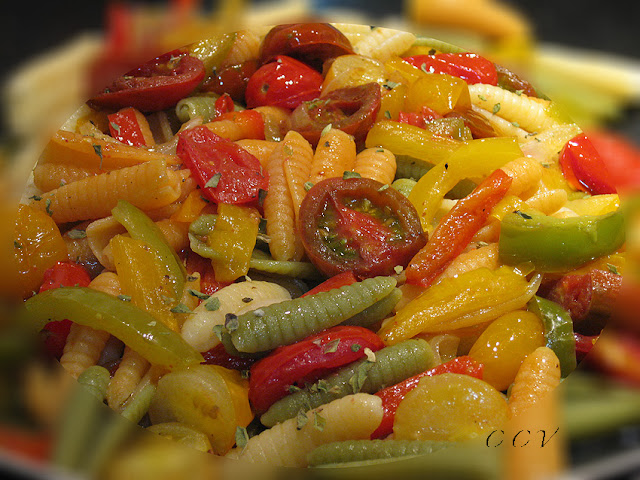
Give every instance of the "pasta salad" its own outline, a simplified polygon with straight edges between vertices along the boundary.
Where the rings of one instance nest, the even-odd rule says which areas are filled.
[[[424,454],[489,435],[562,381],[595,342],[612,310],[624,267],[624,219],[616,189],[587,137],[555,104],[518,75],[481,56],[433,39],[379,27],[317,23],[284,25],[220,35],[162,55],[127,73],[90,99],[51,139],[39,159],[19,210],[14,243],[26,318],[45,333],[45,347],[79,383],[91,384],[109,407],[159,435],[180,439],[205,452],[249,462],[302,467]]]

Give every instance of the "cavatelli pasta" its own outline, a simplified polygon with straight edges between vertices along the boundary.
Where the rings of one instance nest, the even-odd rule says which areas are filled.
[[[101,401],[104,400],[110,380],[110,372],[104,367],[96,365],[88,368],[79,375],[77,379],[78,383],[82,385],[88,392]]]
[[[34,185],[43,192],[48,192],[56,189],[62,186],[100,173],[99,169],[84,167],[73,165],[53,163],[38,163],[34,169],[33,174]]]
[[[383,62],[388,61],[391,57],[399,55],[411,47],[416,40],[416,36],[412,33],[381,27],[375,27],[368,35],[364,36],[355,43],[353,47],[357,54],[367,56]]]
[[[352,171],[355,164],[356,154],[356,147],[354,138],[341,130],[332,128],[320,138],[314,154],[310,170],[309,181],[313,184],[317,183],[325,179],[335,177],[341,177],[345,171]]]
[[[491,270],[497,269],[500,264],[498,256],[498,244],[494,242],[465,252],[456,257],[447,267],[440,277],[441,279],[455,277],[467,272],[480,268],[487,268]]]
[[[271,106],[258,106],[253,109],[262,115],[265,125],[265,138],[267,141],[276,142],[282,140],[283,138],[290,129],[290,111],[281,107]]]
[[[543,168],[541,164],[535,160],[527,157],[523,157],[507,163],[500,168],[511,177],[512,181],[506,195],[519,195],[537,185],[542,178],[543,174]]]
[[[164,160],[155,160],[146,163],[104,173],[80,180],[43,194],[39,200],[32,201],[31,205],[48,213],[57,223],[61,223],[106,217],[121,198],[144,210],[151,209],[170,204],[180,196],[180,176],[168,168]]]
[[[284,397],[273,404],[260,418],[261,424],[270,427],[291,418],[295,417],[300,410],[306,411],[347,395],[361,392],[368,393],[374,393],[388,386],[392,385],[435,366],[435,359],[432,349],[426,341],[421,339],[410,339],[390,347],[386,347],[375,352],[375,361],[371,361],[367,358],[348,365],[322,380],[323,386],[308,386]]]
[[[183,98],[177,104],[175,108],[176,115],[181,122],[184,123],[197,117],[200,117],[204,123],[212,122],[216,115],[216,109],[215,105],[218,95],[212,94],[208,95],[203,94],[199,95],[195,95]]]
[[[261,37],[252,29],[237,31],[235,39],[227,55],[221,64],[220,68],[241,64],[249,60],[258,59],[261,41]]]
[[[519,142],[524,142],[531,137],[531,134],[519,126],[516,122],[512,122],[497,115],[476,105],[472,105],[472,111],[487,121],[499,136],[509,136],[517,138]]]
[[[373,395],[359,394],[349,395],[302,415],[305,420],[293,418],[275,426],[249,439],[244,448],[234,448],[226,457],[248,462],[293,467],[307,467],[307,455],[320,445],[336,441],[367,439],[380,424],[383,412],[381,399]]]
[[[123,405],[132,394],[132,393],[148,369],[150,364],[147,360],[134,350],[126,346],[122,358],[108,386],[106,393],[107,404],[114,410],[119,411]]]
[[[525,203],[530,207],[549,215],[557,211],[567,203],[568,195],[566,190],[562,189],[549,189],[543,186],[539,189],[532,196],[525,200]]]
[[[304,248],[300,239],[296,232],[296,217],[294,204],[289,189],[285,169],[285,164],[287,160],[287,155],[284,142],[280,142],[270,156],[266,166],[269,177],[269,190],[264,200],[264,216],[267,222],[266,230],[270,240],[269,247],[272,257],[277,260],[290,261],[290,260],[299,261],[304,253]]]
[[[257,139],[242,139],[235,142],[255,157],[257,158],[263,168],[266,167],[269,158],[278,144],[277,142]]]
[[[231,284],[219,290],[202,302],[184,322],[181,332],[184,339],[197,350],[201,352],[207,351],[219,344],[220,340],[215,333],[215,326],[224,326],[227,315],[237,315],[240,310],[249,308],[253,309],[265,307],[271,303],[280,302],[291,298],[289,292],[283,287],[275,283],[260,281],[245,281]]]
[[[299,209],[306,192],[304,184],[309,178],[314,157],[314,153],[311,144],[299,133],[293,130],[288,132],[283,140],[282,152],[285,156],[283,166],[289,192],[292,200],[296,224],[297,224],[299,215]]]
[[[279,346],[293,343],[309,335],[338,324],[360,312],[390,294],[397,282],[393,277],[374,277],[336,289],[275,304],[265,308],[252,311],[238,317],[237,328],[230,332],[234,346],[241,352],[253,353],[271,350]]]
[[[404,457],[428,454],[452,446],[454,442],[445,442],[418,440],[411,440],[378,439],[374,440],[352,440],[328,443],[315,448],[308,456],[308,462],[310,466],[328,465],[379,459]]]
[[[81,224],[63,234],[63,238],[66,244],[69,260],[81,264],[89,272],[92,277],[96,276],[102,269],[100,264],[93,252],[89,244],[86,234],[86,224]]]
[[[384,184],[391,184],[396,175],[396,162],[395,155],[390,151],[383,148],[374,147],[372,148],[366,148],[356,155],[355,163],[353,170],[358,173],[363,177],[372,179],[380,182]]]
[[[497,86],[485,84],[468,85],[472,104],[491,112],[525,130],[531,133],[540,133],[559,124],[548,112],[550,102],[546,101],[544,103],[533,99],[524,94],[519,95]]]
[[[341,324],[346,325],[353,325],[368,328],[372,327],[392,313],[402,296],[402,291],[398,288],[394,288],[390,294],[359,313],[348,319]]]

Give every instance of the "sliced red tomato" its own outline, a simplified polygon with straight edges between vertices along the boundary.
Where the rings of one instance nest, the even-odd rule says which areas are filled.
[[[249,398],[254,409],[258,412],[264,412],[276,401],[290,393],[290,386],[303,386],[314,382],[340,367],[365,357],[367,348],[374,352],[385,346],[381,339],[373,332],[363,327],[351,326],[337,326],[312,335],[297,343],[277,348],[271,354],[255,363],[250,369]]]
[[[350,42],[343,33],[328,23],[297,23],[291,24],[279,25],[271,29],[265,37],[261,45],[260,58],[261,63],[271,62],[277,55],[285,55],[293,57],[320,69],[325,60],[339,56],[354,53]]]
[[[591,130],[586,132],[589,140],[600,156],[607,168],[610,178],[619,191],[638,192],[640,189],[640,147],[625,137],[620,134],[603,130]]]
[[[187,96],[198,86],[205,76],[205,67],[201,60],[178,50],[163,54],[118,78],[102,92],[92,98],[87,102],[93,107],[118,109],[130,106],[144,112],[159,111],[175,106],[179,100]]]
[[[260,67],[251,77],[248,82],[245,95],[246,104],[248,108],[253,108],[266,105],[282,107],[283,108],[294,109],[304,101],[311,100],[319,96],[323,78],[318,72],[302,62],[283,55],[277,55],[276,60]]]
[[[220,289],[230,284],[229,283],[216,280],[214,271],[210,259],[204,258],[191,251],[188,252],[186,260],[186,267],[188,274],[192,274],[197,271],[200,275],[200,292],[207,295],[212,295]]]
[[[268,174],[261,167],[258,159],[232,141],[223,138],[217,135],[205,126],[199,126],[180,133],[177,148],[177,155],[192,172],[204,196],[215,203],[242,204],[259,204],[262,191],[266,192],[269,184]]]
[[[398,115],[398,122],[405,123],[412,125],[417,126],[424,129],[430,121],[438,118],[442,118],[442,116],[433,110],[426,106],[423,106],[420,113],[414,112],[408,112],[400,111]]]
[[[213,76],[202,85],[202,90],[217,93],[221,95],[227,93],[235,101],[240,102],[244,102],[247,85],[250,78],[258,68],[258,60],[249,60],[240,64],[229,66],[221,69]]]
[[[606,166],[598,152],[585,134],[579,134],[567,142],[561,151],[559,160],[562,171],[568,182],[577,189],[593,194],[608,194],[617,193],[616,189]]]
[[[378,112],[380,108],[381,96],[380,86],[375,82],[362,85],[333,90],[324,97],[300,104],[293,112],[291,118],[291,129],[299,132],[309,141],[316,145],[324,128],[331,124],[333,128],[339,129],[353,136],[358,144],[363,142],[369,130],[375,121]]]
[[[380,425],[371,436],[371,439],[382,438],[392,433],[393,429],[393,423],[398,406],[408,392],[416,387],[420,380],[426,376],[432,376],[447,373],[465,374],[482,380],[484,366],[469,356],[461,356],[439,365],[430,370],[424,372],[409,378],[399,383],[381,390],[375,394],[382,398],[383,410],[383,418]]]
[[[235,111],[235,106],[233,100],[229,94],[224,93],[219,97],[217,98],[214,105],[216,116],[216,118],[223,115]]]
[[[331,276],[350,270],[358,277],[367,277],[393,274],[395,266],[405,267],[409,261],[426,242],[419,218],[412,204],[401,193],[378,182],[367,178],[346,178],[337,177],[323,180],[310,189],[301,204],[299,229],[307,256],[324,275]]]
[[[350,285],[357,282],[357,279],[352,271],[347,271],[331,277],[318,285],[312,289],[303,294],[302,297],[322,292],[328,291],[335,288],[339,288],[343,286]]]
[[[486,84],[497,85],[498,81],[497,71],[495,65],[487,59],[479,55],[472,53],[441,53],[432,55],[419,55],[402,58],[409,63],[429,73],[444,74],[448,74],[463,79],[469,84],[483,83]]]
[[[141,113],[132,107],[126,107],[113,114],[108,114],[109,128],[112,137],[127,145],[138,147],[146,146],[150,146],[154,144],[153,137],[147,121]]]
[[[249,370],[256,360],[252,357],[241,357],[230,355],[226,350],[223,344],[219,344],[208,351],[202,353],[204,360],[203,364],[214,365],[218,365],[233,370]]]

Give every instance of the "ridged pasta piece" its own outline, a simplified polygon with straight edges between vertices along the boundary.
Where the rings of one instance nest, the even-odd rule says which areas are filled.
[[[108,270],[115,271],[115,266],[113,262],[113,258],[109,249],[105,251],[110,241],[115,235],[125,233],[126,230],[113,216],[110,216],[90,222],[85,231],[88,245],[99,262]]]
[[[560,363],[553,350],[545,346],[538,348],[524,359],[517,373],[510,391],[509,400],[509,417],[511,418],[522,415],[538,400],[555,389],[560,383],[561,376]]]
[[[460,337],[450,333],[446,333],[442,334],[438,334],[430,336],[431,337],[418,335],[413,338],[425,338],[428,342],[433,351],[435,360],[437,364],[440,364],[451,360],[457,356],[458,350],[460,343]]]
[[[215,104],[218,97],[217,95],[199,94],[201,95],[194,95],[183,98],[177,103],[175,109],[176,115],[181,122],[184,123],[197,117],[200,117],[204,123],[212,121],[216,115],[216,109]]]
[[[453,260],[441,275],[440,279],[455,277],[467,272],[484,267],[493,270],[497,269],[500,264],[498,256],[498,243],[494,242],[468,251],[461,254]]]
[[[296,224],[299,222],[299,209],[306,192],[304,185],[309,178],[314,154],[311,144],[299,133],[292,130],[287,133],[283,141],[283,151],[285,158],[283,166],[286,180],[293,204],[294,213]]]
[[[411,339],[382,349],[375,352],[375,361],[371,361],[367,358],[348,365],[325,378],[321,389],[318,383],[288,395],[274,403],[260,418],[261,423],[266,426],[271,427],[288,419],[295,417],[300,410],[306,411],[347,395],[361,392],[372,394],[388,386],[393,385],[435,366],[436,360],[433,351],[427,342],[422,339]]]
[[[277,142],[257,139],[242,139],[235,142],[255,157],[257,158],[263,168],[265,167],[270,156],[278,144]]]
[[[396,280],[392,277],[379,276],[327,291],[279,303],[239,316],[237,328],[230,332],[234,346],[241,352],[253,353],[271,350],[279,346],[293,343],[312,334],[336,325],[360,312],[390,294],[396,285]]]
[[[567,203],[568,195],[566,190],[562,189],[549,189],[543,186],[535,192],[532,196],[525,200],[525,203],[530,207],[549,215],[557,211]]]
[[[273,259],[281,261],[300,261],[305,252],[301,240],[297,234],[296,217],[293,201],[289,189],[285,171],[285,164],[288,158],[284,141],[278,144],[267,161],[266,169],[269,175],[269,189],[263,203],[264,217],[267,221],[266,232],[270,239],[269,248]]]
[[[238,314],[241,310],[260,308],[275,303],[290,299],[290,294],[285,288],[275,283],[260,281],[245,281],[231,284],[217,291],[193,310],[193,314],[188,317],[182,326],[181,333],[186,342],[200,352],[207,351],[219,344],[220,340],[213,330],[215,326],[224,326],[227,314]]]
[[[536,135],[527,136],[524,142],[520,144],[520,148],[525,155],[533,158],[542,164],[557,164],[560,151],[567,141],[582,132],[579,126],[575,124],[560,124]]]
[[[476,105],[472,105],[473,112],[484,118],[492,127],[499,136],[515,137],[520,142],[526,142],[531,136],[531,134],[516,124],[497,115]]]
[[[411,33],[382,27],[375,27],[369,34],[364,36],[353,45],[354,50],[357,54],[373,58],[382,62],[386,62],[393,56],[398,56],[412,46],[416,39],[415,35]]]
[[[111,210],[121,198],[144,210],[156,208],[174,202],[180,195],[181,177],[168,167],[164,160],[155,160],[146,163],[104,173],[80,180],[43,194],[40,200],[31,202],[31,205],[50,214],[56,223],[62,223],[99,218],[110,215]]]
[[[130,396],[148,369],[151,363],[134,350],[126,346],[121,360],[108,386],[106,393],[107,404],[114,410],[119,411],[123,405]]]
[[[371,26],[363,24],[347,23],[331,23],[334,27],[341,31],[347,38],[350,42],[353,45],[365,36],[369,35],[371,31]]]
[[[99,169],[93,169],[89,167],[82,167],[74,165],[49,163],[38,163],[34,169],[33,174],[33,181],[35,186],[43,192],[48,192],[56,189],[62,186],[100,173]]]
[[[452,442],[444,442],[420,440],[411,440],[377,439],[375,440],[353,440],[329,443],[318,447],[308,455],[309,466],[314,466],[345,463],[390,458],[395,458],[429,454],[456,444]]]
[[[66,244],[69,260],[81,264],[86,268],[92,278],[95,276],[103,269],[93,252],[89,244],[86,234],[86,228],[88,224],[85,223],[77,225],[74,229],[68,231],[63,234],[63,238]]]
[[[265,138],[269,141],[280,141],[287,132],[291,130],[290,125],[290,111],[281,107],[271,106],[260,106],[253,109],[262,115],[265,125]]]
[[[535,101],[524,94],[519,95],[497,86],[485,84],[468,85],[472,104],[489,111],[531,133],[540,133],[559,124],[547,111],[550,102]]]
[[[73,323],[71,326],[60,362],[63,367],[71,375],[76,379],[84,371],[97,363],[110,335],[108,332]],[[120,293],[119,283],[116,275],[108,272],[98,275],[89,285],[89,287],[109,294],[116,295]]]
[[[306,423],[294,418],[284,422],[249,439],[244,448],[235,448],[227,454],[228,458],[238,459],[247,462],[292,467],[306,467],[308,454],[320,445],[335,441],[367,439],[380,424],[383,412],[381,399],[373,395],[360,393],[342,398],[309,412],[305,415]]]
[[[351,325],[360,326],[366,328],[371,328],[391,314],[402,297],[402,291],[398,288],[394,288],[390,294],[385,297],[364,310],[343,322],[342,325]]]
[[[249,60],[257,59],[259,54],[261,39],[257,32],[252,29],[247,29],[236,32],[235,39],[227,55],[221,64],[220,68],[234,65],[238,65]]]
[[[355,164],[353,170],[358,173],[363,177],[372,179],[380,182],[384,184],[391,184],[395,178],[396,170],[396,162],[395,155],[390,151],[383,148],[375,147],[373,148],[366,148],[356,155]]]
[[[511,161],[501,167],[504,172],[511,177],[512,182],[506,195],[519,195],[537,185],[543,176],[543,168],[541,164],[535,160],[528,157],[521,157],[521,158]]]
[[[314,184],[328,178],[337,177],[341,177],[345,171],[350,171],[354,168],[356,157],[356,147],[354,139],[352,136],[338,129],[331,129],[321,137],[314,153],[309,177],[309,181]]]
[[[214,133],[222,137],[232,141],[235,141],[249,137],[247,127],[230,119],[225,119],[215,120],[204,124],[208,128]]]

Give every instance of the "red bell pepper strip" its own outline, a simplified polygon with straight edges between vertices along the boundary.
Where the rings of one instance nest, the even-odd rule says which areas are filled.
[[[297,386],[303,387],[307,383],[312,383],[340,367],[358,360],[366,355],[365,348],[374,352],[384,347],[383,342],[375,333],[363,327],[351,326],[336,326],[318,333],[296,343],[278,348],[266,357],[260,360],[251,367],[249,385],[249,399],[256,412],[265,412],[271,405],[291,392],[290,388]]]
[[[442,118],[442,116],[430,108],[426,106],[422,106],[422,109],[420,113],[412,112],[408,112],[400,111],[398,115],[398,122],[405,123],[419,127],[425,129],[427,124],[431,121],[438,118]]]
[[[497,85],[498,81],[498,77],[496,66],[490,61],[483,57],[473,53],[440,53],[432,55],[419,55],[402,58],[407,62],[418,68],[429,73],[444,74],[448,74],[463,79],[469,84],[483,83],[486,84]]]
[[[346,285],[350,285],[358,281],[352,271],[347,271],[338,274],[329,278],[315,287],[300,296],[302,297],[307,296],[337,288],[339,288]]]
[[[617,192],[608,170],[600,155],[585,134],[579,134],[567,142],[560,153],[559,162],[563,173],[568,182],[577,189],[593,194],[613,194]]]
[[[136,147],[149,146],[153,144],[151,133],[147,124],[145,132],[139,118],[142,114],[131,107],[127,107],[107,116],[108,117],[110,134],[114,138],[125,144]]]
[[[474,235],[485,223],[493,207],[503,198],[512,182],[511,178],[504,171],[497,169],[481,183],[466,197],[460,200],[440,222],[427,243],[412,259],[406,270],[407,283],[415,284],[427,287],[444,271],[451,261],[459,255],[469,243]]]
[[[202,257],[190,251],[187,255],[186,268],[189,275],[198,272],[200,275],[200,292],[207,295],[212,295],[220,289],[230,284],[229,282],[224,282],[218,281],[215,277],[215,273],[210,259]]]
[[[379,427],[375,430],[371,436],[372,439],[382,438],[392,433],[393,429],[393,423],[398,406],[408,392],[414,388],[423,377],[449,373],[465,374],[480,379],[483,377],[483,365],[472,358],[468,356],[461,356],[439,365],[431,369],[409,378],[399,383],[381,390],[375,394],[382,399],[383,411],[383,418]]]
[[[39,290],[40,293],[44,291],[61,287],[81,286],[85,287],[89,285],[91,279],[87,271],[81,265],[71,262],[57,262],[54,266],[45,271],[42,284]],[[66,319],[47,323],[44,328],[44,346],[49,355],[56,358],[61,358],[72,321]]]
[[[266,193],[269,183],[268,173],[263,170],[258,159],[236,144],[215,134],[205,126],[199,126],[180,133],[177,148],[177,155],[192,172],[204,196],[215,203],[242,204],[260,204],[261,190]]]
[[[576,347],[576,356],[578,361],[581,361],[591,350],[600,336],[598,335],[589,336],[574,332],[574,336]]]
[[[233,100],[229,94],[225,93],[216,99],[214,106],[216,115],[215,118],[219,117],[235,110],[235,106]]]

